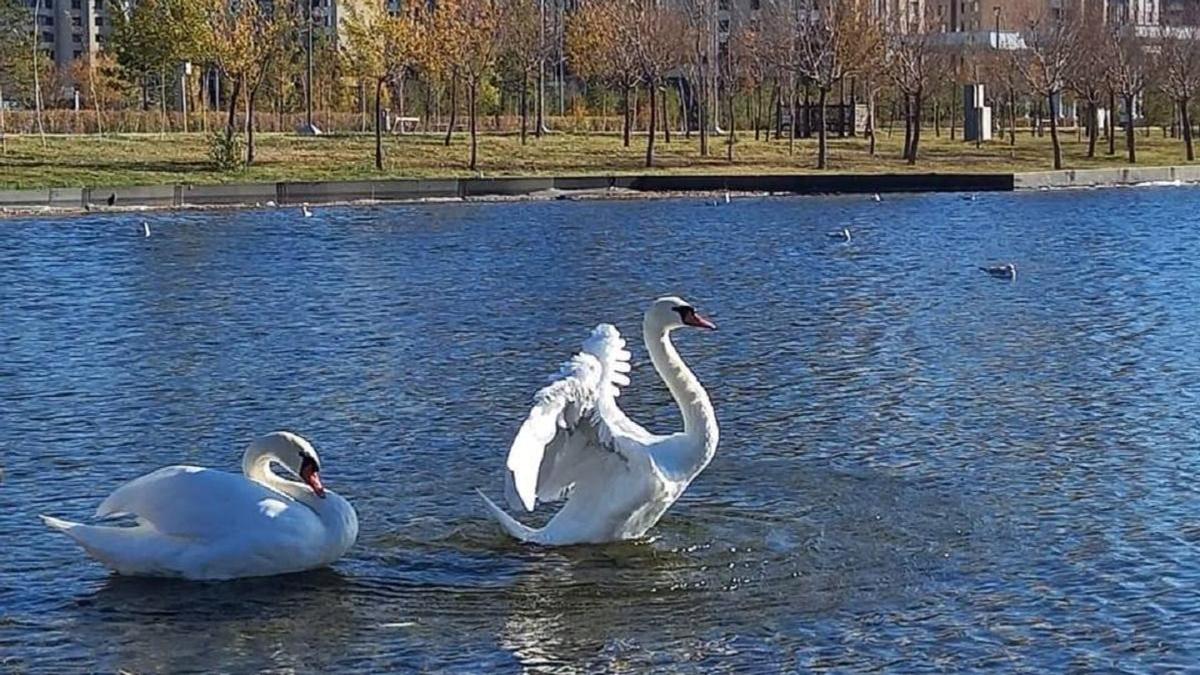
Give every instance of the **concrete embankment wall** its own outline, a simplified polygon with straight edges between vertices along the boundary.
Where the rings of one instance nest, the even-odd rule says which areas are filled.
[[[0,190],[0,209],[30,209],[42,207],[77,209],[107,205],[110,199],[116,207],[137,208],[232,206],[274,203],[278,205],[362,201],[396,201],[540,195],[559,191],[598,191],[620,189],[656,193],[715,191],[761,192],[791,194],[833,194],[906,192],[1001,191],[1134,185],[1150,183],[1200,182],[1200,166],[1168,166],[1034,172],[1014,174],[879,174],[671,175],[440,179],[407,179],[368,181],[255,183],[250,184],[184,185]]]
[[[1059,189],[1128,186],[1161,183],[1200,183],[1200,166],[1163,166],[1161,167],[1131,167],[1018,173],[1014,175],[1014,188],[1018,190]]]
[[[677,175],[443,179],[407,179],[374,181],[262,183],[252,184],[186,185],[0,190],[0,208],[29,208],[46,207],[83,209],[89,206],[107,206],[110,199],[116,207],[160,207],[252,205],[273,202],[277,205],[361,201],[398,201],[424,199],[535,195],[555,190],[568,191],[622,189],[649,192],[677,192],[722,190],[806,194],[957,191],[1001,191],[1014,189],[1012,174],[900,174],[896,175],[834,174],[828,175]]]

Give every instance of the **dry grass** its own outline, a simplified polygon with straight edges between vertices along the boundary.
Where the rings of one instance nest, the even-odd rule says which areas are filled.
[[[412,135],[386,138],[386,171],[376,172],[373,166],[373,138],[368,135],[335,135],[307,139],[288,134],[259,135],[257,163],[245,171],[224,173],[214,170],[207,159],[205,136],[198,134],[172,134],[165,137],[151,134],[112,136],[51,136],[43,149],[37,136],[11,136],[7,154],[0,156],[0,188],[114,186],[192,183],[299,181],[468,176],[466,137],[457,134],[451,147],[443,147],[440,136]],[[899,159],[902,136],[881,131],[877,156],[869,156],[862,138],[832,139],[831,165],[834,172],[877,173],[910,172],[1014,172],[1050,169],[1050,138],[1019,134],[1015,148],[998,140],[977,149],[973,144],[934,136],[931,129],[924,132],[921,161],[912,168]],[[480,140],[481,166],[486,176],[610,174],[647,173],[643,165],[645,136],[635,137],[631,148],[624,148],[618,135],[553,134],[523,146],[516,135],[488,135]],[[815,141],[797,140],[794,154],[789,154],[787,141],[762,142],[743,132],[739,136],[734,163],[725,162],[724,138],[714,138],[712,157],[699,157],[698,139],[673,136],[671,144],[659,142],[655,172],[676,173],[813,173]],[[1183,164],[1183,145],[1156,130],[1148,137],[1138,130],[1139,165]],[[1120,143],[1117,156],[1106,156],[1103,141],[1096,159],[1086,160],[1086,144],[1065,133],[1065,162],[1069,169],[1125,165]]]

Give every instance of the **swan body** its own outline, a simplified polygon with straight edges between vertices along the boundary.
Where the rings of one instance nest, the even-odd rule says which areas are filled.
[[[643,336],[653,364],[679,406],[683,417],[683,432],[656,436],[628,418],[616,404],[619,387],[629,384],[630,354],[615,326],[600,324],[585,342],[582,351],[565,364],[551,383],[536,394],[534,405],[512,443],[506,463],[506,495],[511,506],[531,511],[540,503],[565,500],[565,504],[542,529],[524,526],[480,492],[489,512],[509,535],[523,542],[550,545],[601,543],[642,537],[654,525],[712,459],[719,441],[715,414],[707,393],[679,356],[670,339],[671,332],[685,326],[714,330],[715,326],[677,296],[656,300],[644,316]]]
[[[840,240],[847,243],[851,242],[852,240],[851,234],[849,228],[845,227],[840,231],[827,233],[827,237]]]
[[[150,226],[149,228],[148,222],[144,221],[143,220],[142,225],[144,237],[150,237],[151,235]]]
[[[998,278],[1007,279],[1015,281],[1017,276],[1017,272],[1015,264],[1011,263],[1004,263],[1006,264],[991,266],[980,266],[979,270],[983,271],[993,277]]]
[[[318,474],[319,460],[308,441],[290,432],[277,432],[258,439],[244,452],[243,476],[194,466],[169,466],[125,483],[102,502],[94,515],[98,520],[129,516],[136,518],[135,526],[84,525],[42,515],[44,523],[77,541],[90,556],[122,575],[176,577],[197,580],[216,580],[284,574],[325,566],[339,559],[356,541],[358,526],[355,510],[343,497],[324,489]],[[272,463],[281,463],[303,479],[303,483],[279,477],[269,468]]]

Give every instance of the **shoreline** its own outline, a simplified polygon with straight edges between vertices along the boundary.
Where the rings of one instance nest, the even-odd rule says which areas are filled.
[[[262,183],[0,190],[0,218],[93,213],[120,213],[181,209],[264,208],[309,205],[346,205],[541,200],[639,199],[721,195],[756,196],[966,192],[1000,192],[1200,184],[1200,166],[1159,166],[1009,173],[856,174],[664,175],[410,179],[363,181],[295,182]]]

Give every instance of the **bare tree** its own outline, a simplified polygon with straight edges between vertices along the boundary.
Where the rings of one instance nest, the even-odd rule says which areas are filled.
[[[940,51],[937,44],[938,34],[917,23],[922,17],[910,17],[910,24],[893,23],[888,33],[886,71],[902,98],[906,124],[903,157],[911,166],[918,160],[921,135],[921,113],[927,88],[938,75],[948,72],[952,56]]]
[[[1064,88],[1071,69],[1074,65],[1079,44],[1075,37],[1077,23],[1063,16],[1044,13],[1032,21],[1024,34],[1026,50],[1013,58],[1016,68],[1021,72],[1032,94],[1048,104],[1053,156],[1053,165],[1056,170],[1063,168],[1061,143],[1058,131],[1058,113],[1055,105]]]
[[[1189,108],[1190,103],[1200,85],[1200,27],[1190,26],[1163,28],[1159,36],[1160,54],[1159,72],[1161,76],[1160,87],[1165,94],[1170,96],[1177,108],[1187,161],[1194,161],[1195,157]]]
[[[633,21],[621,28],[627,30],[632,29],[631,44],[649,97],[649,122],[645,166],[652,167],[658,114],[658,90],[663,77],[675,63],[682,46],[683,25],[680,15],[671,9],[652,0],[632,0],[635,4]]]
[[[1127,154],[1129,163],[1136,163],[1136,143],[1134,130],[1136,101],[1145,90],[1153,64],[1151,56],[1144,41],[1129,26],[1113,32],[1109,44],[1109,52],[1111,56],[1110,74],[1114,92],[1122,98],[1125,114],[1125,131]]]
[[[1088,158],[1094,158],[1099,134],[1099,110],[1107,95],[1111,64],[1109,60],[1110,52],[1107,48],[1111,30],[1105,25],[1103,14],[1096,5],[1085,5],[1073,18],[1078,23],[1072,37],[1076,43],[1075,50],[1079,57],[1074,60],[1067,73],[1067,85],[1085,106],[1086,124],[1088,136]]]
[[[829,92],[846,78],[856,75],[870,60],[869,55],[879,48],[882,36],[871,16],[867,0],[841,0],[802,10],[797,25],[797,73],[810,82],[817,92],[818,159],[817,169],[827,169],[828,160],[826,111]]]

